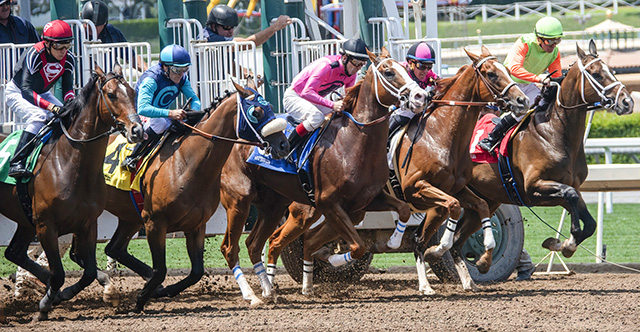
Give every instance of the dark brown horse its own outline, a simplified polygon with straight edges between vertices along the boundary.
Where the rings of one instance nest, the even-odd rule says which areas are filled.
[[[582,241],[592,235],[597,225],[589,212],[578,189],[585,179],[588,172],[583,143],[587,107],[598,102],[620,115],[631,113],[633,109],[633,101],[629,93],[597,55],[596,45],[592,40],[589,45],[589,55],[577,46],[578,61],[573,64],[560,86],[554,103],[544,112],[536,112],[532,114],[529,124],[518,132],[512,140],[510,153],[513,176],[522,201],[511,201],[502,184],[497,164],[474,164],[472,181],[468,184],[473,190],[486,200],[492,213],[503,203],[531,206],[561,206],[571,213],[571,237],[561,244],[554,238],[547,239],[543,245],[552,250],[562,250],[563,256],[570,257]],[[466,239],[474,230],[466,225],[477,223],[478,216],[474,213],[464,213],[459,239]],[[461,245],[458,240],[454,248]],[[583,223],[583,228],[580,227],[580,219]]]
[[[217,137],[213,139],[196,133],[191,133],[173,142],[167,142],[149,162],[145,175],[141,182],[141,191],[144,197],[144,209],[141,217],[133,206],[128,192],[109,187],[106,209],[119,218],[119,223],[114,235],[104,250],[107,254],[145,278],[147,282],[138,296],[134,311],[140,312],[151,296],[173,296],[200,280],[204,272],[203,258],[206,223],[217,209],[220,199],[220,174],[235,142],[220,138],[235,138],[238,131],[241,138],[255,142],[266,142],[274,158],[282,158],[288,153],[289,147],[286,137],[282,132],[285,127],[284,119],[276,119],[270,105],[253,90],[246,89],[234,83],[238,92],[228,97],[206,118],[196,128]],[[173,285],[157,289],[165,279],[167,270],[165,248],[167,233],[183,231],[192,267],[191,273],[184,279]],[[127,248],[131,238],[144,225],[153,260],[153,269],[128,253]],[[240,120],[237,128],[235,120]]]
[[[402,100],[415,112],[421,111],[425,105],[426,93],[413,82],[400,64],[389,58],[386,49],[381,57],[368,53],[373,65],[369,68],[363,80],[348,91],[345,100],[345,108],[356,121],[370,125],[359,125],[347,116],[336,117],[329,125],[319,140],[310,159],[315,187],[315,209],[310,203],[296,175],[277,172],[244,162],[251,151],[246,147],[236,147],[223,170],[222,181],[222,203],[227,211],[228,226],[221,249],[241,288],[244,298],[254,304],[260,302],[242,276],[238,262],[238,242],[253,201],[259,212],[258,220],[247,240],[250,256],[263,288],[263,296],[272,297],[271,285],[262,261],[261,252],[266,241],[279,224],[290,201],[299,202],[301,208],[308,212],[309,217],[304,223],[294,224],[293,215],[278,234],[288,234],[276,241],[271,241],[270,257],[277,257],[290,236],[294,239],[324,214],[334,227],[346,235],[352,244],[349,255],[354,259],[361,257],[367,249],[355,230],[353,225],[363,218],[365,210],[395,210],[405,222],[410,216],[409,207],[403,202],[394,198],[382,190],[388,176],[385,151],[388,132],[388,114],[390,105]]]
[[[53,304],[70,299],[96,279],[97,273],[96,261],[97,217],[103,212],[106,195],[106,189],[102,169],[110,128],[115,127],[122,131],[130,142],[140,141],[143,135],[142,126],[135,110],[134,91],[123,78],[120,65],[116,65],[113,73],[106,74],[98,67],[88,83],[81,91],[71,107],[74,114],[66,132],[53,144],[44,145],[36,165],[35,175],[29,184],[29,192],[32,199],[33,225],[25,216],[13,185],[0,184],[0,212],[18,223],[18,227],[5,253],[6,258],[31,272],[47,286],[46,294],[40,303],[40,319],[46,319]],[[65,276],[58,249],[58,236],[74,233],[74,249],[71,256],[85,270],[79,281],[60,292]],[[28,247],[36,233],[49,261],[50,272],[27,257]]]

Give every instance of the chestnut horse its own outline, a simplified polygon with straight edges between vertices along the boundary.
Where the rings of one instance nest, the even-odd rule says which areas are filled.
[[[529,124],[516,133],[511,143],[510,160],[512,173],[521,201],[511,201],[503,186],[497,164],[474,164],[473,176],[469,184],[471,189],[486,200],[492,213],[503,203],[530,206],[561,206],[571,213],[571,237],[561,244],[554,238],[547,239],[542,245],[549,249],[562,252],[565,257],[571,257],[580,243],[593,234],[597,225],[589,212],[578,188],[584,182],[588,171],[583,144],[587,107],[598,102],[620,115],[631,113],[633,109],[633,101],[624,85],[618,81],[606,64],[598,57],[595,44],[592,39],[589,45],[589,55],[577,46],[578,60],[571,67],[558,89],[555,101],[545,112],[536,112],[532,114]],[[466,225],[477,223],[478,216],[474,213],[465,213],[461,221],[462,225],[458,242],[453,247],[460,247],[461,241],[475,231]],[[583,223],[583,228],[580,227],[580,219]]]
[[[217,209],[220,199],[220,174],[234,144],[245,141],[228,140],[239,134],[241,138],[254,142],[266,142],[267,148],[275,158],[284,158],[289,151],[289,144],[283,132],[286,126],[283,119],[276,119],[271,107],[258,93],[233,83],[238,92],[224,99],[211,115],[196,126],[200,133],[193,132],[173,142],[166,142],[149,162],[146,172],[141,182],[141,192],[144,197],[144,208],[140,216],[131,202],[129,192],[109,187],[106,209],[119,218],[118,226],[112,238],[105,249],[106,254],[128,267],[148,281],[138,296],[134,311],[140,312],[151,296],[173,296],[200,280],[205,271],[203,259],[206,223]],[[157,289],[165,279],[167,273],[165,247],[167,233],[183,231],[192,267],[191,273],[184,279],[173,285]],[[153,269],[128,253],[126,248],[132,237],[140,228],[144,225],[153,260]]]
[[[5,253],[6,258],[32,273],[48,287],[39,307],[39,319],[46,319],[53,305],[73,297],[97,278],[96,255],[97,219],[104,209],[106,190],[102,169],[110,128],[116,128],[126,135],[129,142],[142,141],[143,130],[134,103],[135,92],[122,77],[122,68],[117,64],[113,72],[105,74],[98,66],[88,83],[82,89],[70,107],[73,115],[68,128],[60,121],[64,134],[53,144],[47,144],[43,147],[34,171],[34,176],[29,183],[29,193],[32,199],[33,221],[28,220],[17,197],[15,186],[0,183],[0,213],[17,222],[18,227]],[[74,233],[74,249],[70,256],[85,270],[79,281],[59,292],[66,279],[59,253],[58,237],[69,233]],[[49,262],[50,272],[27,257],[27,250],[36,233]]]
[[[243,294],[243,298],[255,304],[261,302],[241,274],[238,258],[238,243],[252,203],[259,209],[258,220],[247,240],[250,257],[260,281],[264,297],[272,297],[271,275],[267,276],[261,256],[266,241],[277,227],[283,216],[287,206],[293,201],[297,202],[312,215],[304,225],[287,222],[283,234],[292,232],[292,239],[301,234],[322,215],[326,216],[333,226],[345,234],[352,244],[347,260],[360,258],[367,250],[353,225],[363,218],[365,210],[395,210],[405,222],[410,216],[409,207],[403,202],[391,196],[382,189],[389,175],[386,163],[386,142],[388,134],[388,118],[389,106],[400,100],[407,103],[407,108],[419,113],[426,105],[426,92],[418,87],[401,65],[388,57],[388,53],[384,48],[381,57],[368,53],[372,63],[363,80],[347,91],[344,103],[346,112],[343,116],[334,118],[318,141],[310,159],[315,189],[315,207],[312,207],[296,175],[278,172],[244,162],[251,152],[251,148],[237,146],[222,171],[222,203],[227,212],[228,227],[221,248],[228,265],[234,272]],[[277,257],[282,249],[278,245],[289,239],[284,238],[275,242],[271,241],[270,257]],[[275,261],[270,261],[269,272],[275,268]]]

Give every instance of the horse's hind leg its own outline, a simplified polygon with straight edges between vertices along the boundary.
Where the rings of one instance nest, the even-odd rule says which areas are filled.
[[[148,281],[152,276],[152,268],[127,252],[128,245],[133,237],[141,228],[142,224],[138,222],[133,222],[121,219],[119,219],[117,229],[105,248],[105,253],[133,271]]]
[[[478,291],[479,289],[471,277],[465,262],[462,259],[457,250],[453,249],[450,252],[454,260],[454,264],[460,278],[464,290],[469,291]]]
[[[396,228],[394,232],[388,241],[375,244],[369,251],[375,252],[384,252],[390,249],[397,249],[401,244],[405,229],[409,219],[411,211],[409,205],[405,202],[398,199],[384,191],[383,191],[364,209],[367,211],[396,211],[399,217]]]
[[[487,202],[479,197],[466,186],[463,190],[456,195],[462,206],[465,210],[465,216],[470,213],[474,218],[463,218],[466,222],[460,222],[458,227],[456,243],[464,243],[466,239],[482,227],[483,231],[483,242],[485,251],[476,263],[476,265],[480,273],[487,273],[492,265],[492,253],[493,249],[496,245],[491,226],[490,211]]]
[[[98,269],[97,270],[97,275],[96,279],[100,285],[104,287],[103,294],[103,302],[112,304],[115,308],[120,302],[119,293],[116,286],[112,283],[110,278],[108,274]],[[76,263],[84,269],[86,269],[86,263],[82,256],[78,254],[77,236],[74,233],[71,248],[69,255],[72,261]]]
[[[79,281],[60,292],[55,302],[58,303],[59,301],[68,300],[72,298],[89,285],[97,278],[96,246],[97,230],[97,222],[95,219],[89,228],[81,233],[83,236],[76,236],[79,234],[74,234],[72,249],[74,253],[75,259],[84,270],[83,274]]]
[[[192,267],[189,275],[175,284],[168,286],[157,292],[158,297],[162,297],[166,296],[173,297],[200,280],[204,274],[204,260],[203,256],[204,252],[205,228],[206,224],[204,221],[196,232],[189,232],[185,234],[187,250]]]

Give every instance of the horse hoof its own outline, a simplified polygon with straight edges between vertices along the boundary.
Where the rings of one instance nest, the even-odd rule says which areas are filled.
[[[48,320],[48,312],[46,312],[40,311],[33,319],[34,323],[35,322],[45,321]]]
[[[542,246],[542,247],[547,249],[551,251],[560,251],[561,249],[561,244],[559,240],[559,239],[551,237],[543,241]]]
[[[576,250],[574,247],[572,251],[572,249],[567,247],[563,247],[561,250],[562,255],[566,258],[568,258],[572,257]]]
[[[250,306],[251,308],[255,308],[263,305],[264,303],[264,302],[256,297],[251,300]]]
[[[490,252],[485,252],[476,263],[476,266],[480,274],[486,274],[489,270],[492,264],[492,257]]]
[[[379,242],[375,244],[369,248],[369,251],[374,254],[379,253],[383,253],[389,250],[390,249],[388,246],[386,241],[382,241],[384,242]]]
[[[434,290],[431,288],[427,288],[422,290],[421,289],[421,293],[424,295],[434,295],[436,294],[435,290]]]
[[[424,251],[424,252],[423,256],[426,261],[433,261],[441,258],[443,254],[439,254],[436,249],[437,249],[437,246],[433,246],[428,248]]]
[[[314,296],[314,292],[313,289],[306,289],[308,290],[303,289],[302,291],[302,295],[307,296],[305,297],[310,297]]]
[[[330,248],[326,247],[322,247],[322,248],[315,252],[311,255],[312,257],[321,261],[328,262],[328,258],[332,255],[332,251]]]

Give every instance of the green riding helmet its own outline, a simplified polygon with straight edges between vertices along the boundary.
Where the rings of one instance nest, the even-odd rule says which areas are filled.
[[[540,19],[536,23],[534,31],[537,36],[542,38],[551,39],[563,37],[563,28],[561,22],[557,19],[553,17],[548,16]]]

